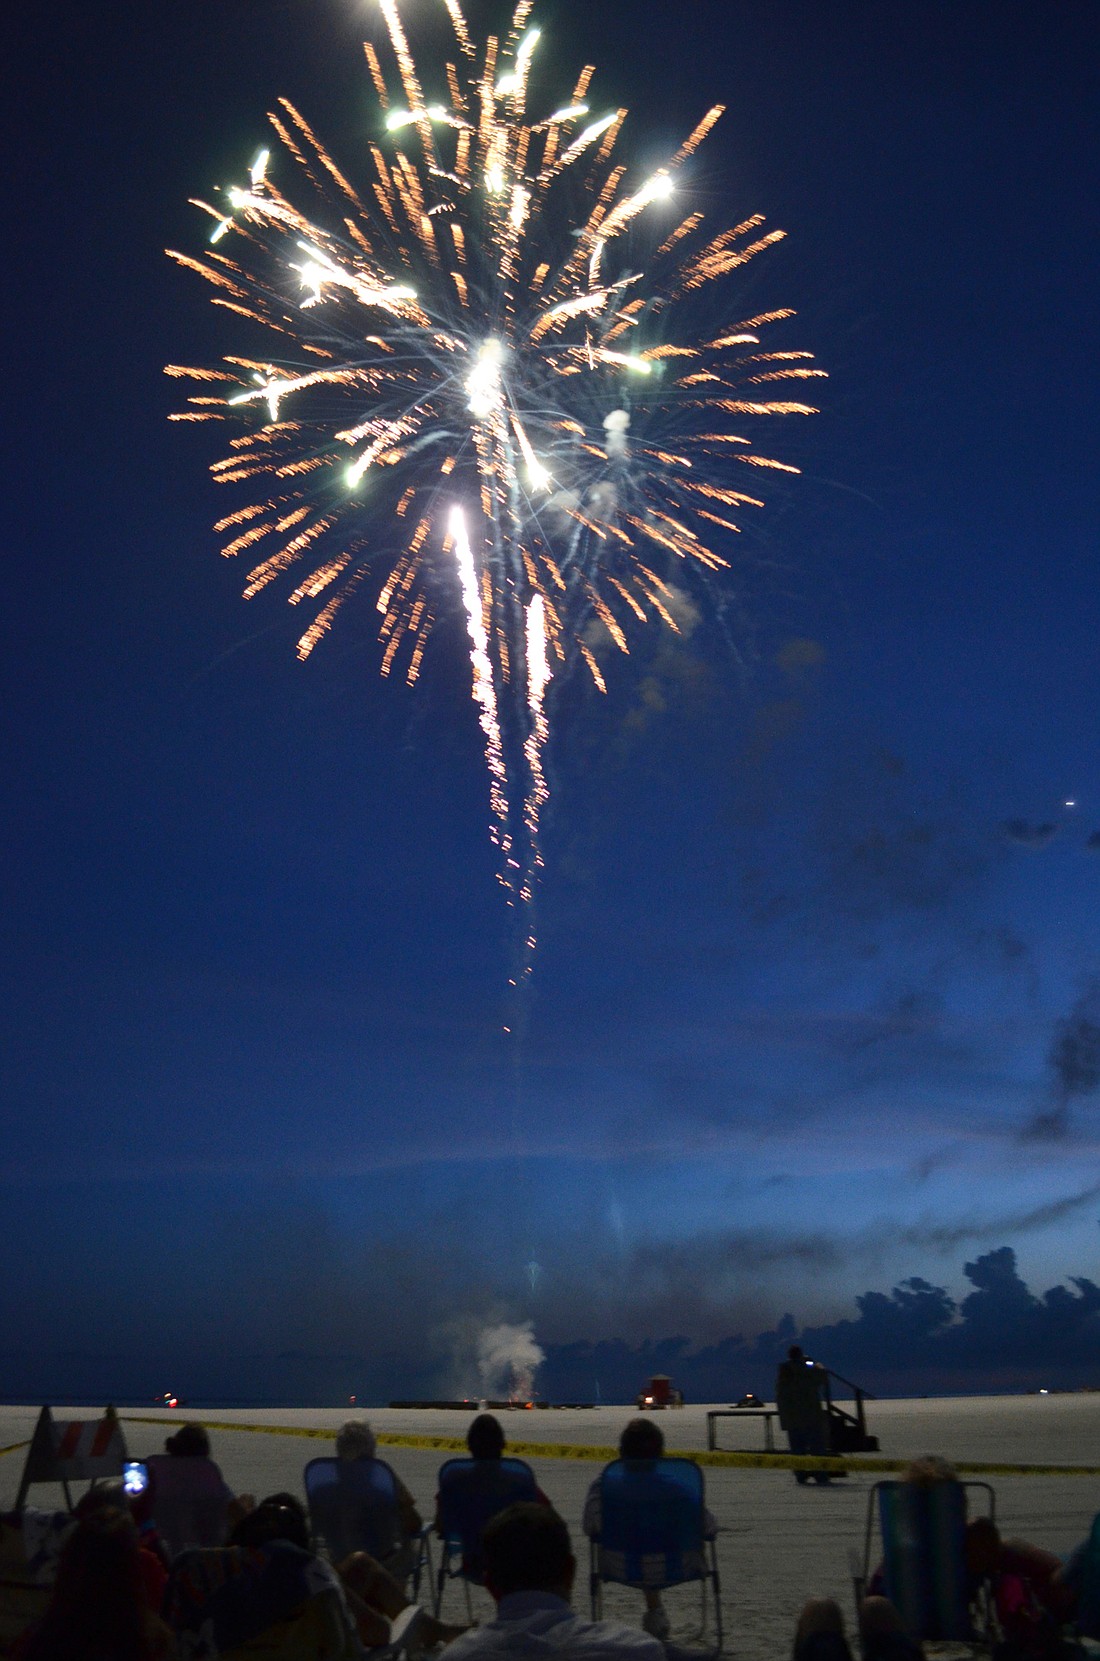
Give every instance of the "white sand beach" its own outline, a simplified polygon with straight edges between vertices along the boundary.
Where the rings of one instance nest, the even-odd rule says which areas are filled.
[[[869,1489],[877,1477],[851,1459],[847,1478],[828,1487],[797,1486],[789,1471],[707,1467],[707,1502],[720,1523],[718,1550],[728,1654],[749,1661],[776,1661],[787,1654],[796,1614],[807,1595],[833,1595],[851,1616],[850,1552],[861,1549]],[[1089,1466],[1100,1471],[1100,1395],[1078,1395],[883,1401],[868,1404],[868,1427],[879,1437],[883,1457],[902,1459],[932,1451],[957,1461],[1080,1467],[1080,1475],[991,1475],[1001,1528],[1062,1554],[1082,1538],[1100,1505],[1100,1477],[1084,1473]],[[345,1409],[121,1411],[132,1457],[161,1450],[166,1430],[160,1423],[133,1422],[130,1413],[169,1425],[189,1416],[229,1424],[334,1430],[348,1416],[367,1416],[379,1434],[462,1438],[469,1416],[440,1410]],[[214,1454],[233,1489],[262,1495],[281,1489],[301,1492],[301,1470],[308,1459],[330,1451],[331,1442],[302,1436],[216,1429],[211,1432]],[[590,1447],[613,1445],[632,1408],[511,1412],[500,1414],[510,1440]],[[579,1525],[585,1494],[601,1463],[594,1458],[531,1457],[538,1481],[570,1525],[579,1557],[578,1607],[587,1603],[587,1553]],[[380,1449],[430,1516],[436,1473],[447,1451],[390,1446]],[[659,1416],[670,1449],[700,1451],[706,1448],[706,1406],[694,1406]],[[699,1630],[699,1593],[686,1587],[667,1596],[675,1640],[689,1643]],[[30,1437],[37,1407],[0,1407],[0,1448]],[[720,1447],[763,1448],[762,1421],[726,1422],[720,1422]],[[22,1466],[22,1450],[0,1456],[0,1505],[13,1502]],[[605,1611],[636,1622],[641,1611],[638,1597],[611,1588]],[[60,1492],[44,1487],[33,1491],[34,1504],[60,1503]],[[57,1419],[96,1416],[96,1409],[55,1409]],[[448,1607],[460,1614],[461,1592],[452,1588]],[[488,1599],[475,1592],[475,1607],[488,1614]]]

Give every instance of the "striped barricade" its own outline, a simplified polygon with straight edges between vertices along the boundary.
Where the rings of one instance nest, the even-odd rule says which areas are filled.
[[[71,1509],[72,1502],[68,1484],[76,1480],[92,1481],[101,1478],[121,1475],[127,1452],[121,1425],[113,1408],[109,1406],[100,1420],[54,1421],[50,1408],[43,1406],[28,1450],[16,1503],[16,1510],[22,1510],[30,1485],[40,1483],[60,1483]]]

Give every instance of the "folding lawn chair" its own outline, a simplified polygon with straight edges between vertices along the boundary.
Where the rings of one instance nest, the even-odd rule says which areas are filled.
[[[386,1462],[372,1458],[344,1460],[333,1457],[316,1458],[305,1465],[304,1482],[314,1540],[324,1540],[330,1559],[336,1564],[355,1551],[364,1551],[385,1565],[408,1541],[414,1552],[411,1568],[413,1599],[417,1596],[425,1561],[431,1569],[429,1531],[425,1526],[410,1542],[402,1529],[396,1474]]]
[[[695,1581],[700,1582],[704,1629],[706,1618],[706,1589],[709,1581],[713,1596],[716,1630],[715,1654],[721,1654],[723,1638],[721,1600],[715,1541],[705,1539],[704,1479],[701,1468],[690,1459],[663,1457],[651,1460],[616,1460],[605,1467],[600,1477],[600,1533],[591,1540],[590,1587],[593,1619],[599,1619],[603,1583],[611,1582],[651,1591]]]
[[[483,1583],[482,1537],[486,1523],[512,1503],[537,1501],[538,1491],[533,1471],[524,1461],[509,1457],[487,1459],[458,1458],[446,1461],[439,1470],[436,1529],[442,1539],[441,1556],[435,1590],[435,1615],[439,1617],[446,1578],[464,1579],[468,1613],[473,1620],[469,1585]]]
[[[869,1495],[862,1572],[854,1576],[857,1610],[867,1591],[876,1518],[882,1543],[883,1593],[896,1607],[905,1631],[916,1641],[982,1643],[991,1639],[993,1623],[987,1585],[974,1587],[966,1562],[967,1491],[980,1490],[986,1495],[990,1520],[995,1517],[995,1495],[988,1483],[945,1481],[926,1486],[900,1481],[876,1482]]]

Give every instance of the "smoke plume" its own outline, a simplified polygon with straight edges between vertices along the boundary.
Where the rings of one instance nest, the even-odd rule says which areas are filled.
[[[545,1358],[545,1353],[534,1337],[532,1321],[519,1324],[502,1323],[481,1328],[477,1336],[477,1366],[483,1394],[488,1397],[501,1397],[513,1400],[531,1400],[535,1373]]]

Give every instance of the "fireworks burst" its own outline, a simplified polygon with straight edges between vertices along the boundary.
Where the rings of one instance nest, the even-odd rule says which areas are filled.
[[[753,485],[764,469],[798,472],[729,429],[762,418],[813,414],[812,405],[775,396],[783,383],[821,376],[807,352],[766,350],[761,331],[793,313],[780,309],[699,330],[691,299],[783,237],[757,214],[715,234],[698,211],[677,210],[678,175],[723,112],[712,107],[664,167],[639,182],[616,156],[625,110],[599,111],[588,98],[594,69],[583,68],[566,103],[553,110],[528,89],[540,31],[530,24],[533,0],[519,0],[508,35],[475,48],[458,0],[443,0],[456,48],[425,92],[394,0],[378,0],[396,63],[388,74],[371,43],[363,48],[379,105],[365,189],[356,188],[287,99],[270,115],[281,159],[264,150],[219,205],[195,203],[215,220],[206,255],[170,254],[215,286],[214,303],[263,328],[261,355],[229,355],[219,369],[170,366],[166,373],[198,383],[176,420],[243,423],[211,471],[220,484],[249,484],[250,501],[217,521],[226,557],[248,556],[247,599],[287,575],[290,603],[313,611],[296,649],[305,660],[357,589],[365,589],[380,613],[381,668],[415,682],[438,609],[460,595],[489,776],[491,831],[510,904],[530,904],[539,868],[550,682],[582,662],[602,693],[601,648],[627,649],[631,629],[652,618],[677,631],[677,580],[727,570],[740,514],[763,506]],[[290,201],[291,174],[310,188],[310,215]],[[529,974],[534,935],[528,925],[522,971]]]

